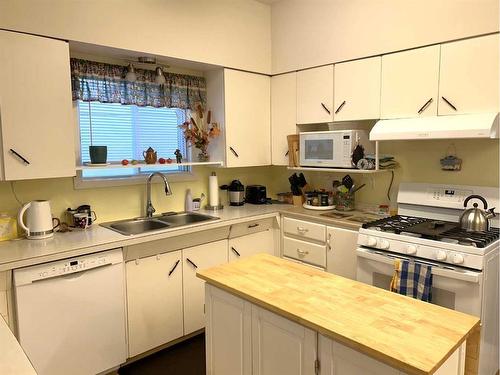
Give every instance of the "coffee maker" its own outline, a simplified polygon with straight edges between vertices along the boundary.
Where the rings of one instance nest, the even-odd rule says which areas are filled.
[[[224,185],[220,188],[228,191],[228,197],[230,206],[240,206],[244,205],[245,201],[245,189],[243,184],[238,180],[234,180],[228,185]]]

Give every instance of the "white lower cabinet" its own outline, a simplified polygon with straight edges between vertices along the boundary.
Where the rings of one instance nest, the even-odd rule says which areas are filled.
[[[273,229],[272,228],[259,232],[235,238],[229,239],[229,244],[228,259],[231,261],[260,253],[267,253],[273,255],[275,254],[274,247],[275,247]]]
[[[327,227],[327,271],[334,274],[355,280],[356,278],[357,262],[357,258],[356,254],[358,231],[334,227]]]
[[[317,356],[316,349],[316,332],[252,304],[252,353],[253,375],[274,375],[278,374],[297,375],[311,375],[315,374],[315,364]]]
[[[179,262],[182,260],[181,251],[176,251],[127,262],[126,266],[129,352],[130,358],[173,340],[183,335],[182,275],[182,268]]]
[[[401,375],[400,371],[395,369],[365,355],[353,350],[326,337],[319,335],[318,346],[319,344],[319,358],[321,365],[321,375],[353,375],[357,374],[370,375]]]
[[[206,334],[207,356],[207,375],[235,375],[239,374],[268,375],[315,375],[315,365],[317,356],[316,347],[317,336],[315,332],[289,320],[279,316],[231,294],[207,284],[206,294],[207,308],[207,325]]]
[[[188,248],[182,250],[183,295],[184,317],[184,334],[186,335],[195,331],[201,329],[205,326],[205,290],[205,282],[196,276],[197,271],[227,262],[228,250],[228,240],[218,241]]]
[[[207,375],[252,375],[252,360],[251,313],[252,311],[250,303],[211,286],[207,284],[206,293],[206,357]]]

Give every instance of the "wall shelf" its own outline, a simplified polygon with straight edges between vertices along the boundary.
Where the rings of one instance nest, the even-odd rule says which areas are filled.
[[[161,169],[177,167],[182,166],[218,166],[218,167],[223,165],[223,161],[210,161],[208,162],[189,162],[165,164],[158,164],[160,163],[152,164],[140,163],[133,165],[129,163],[128,165],[123,165],[120,163],[111,163],[107,165],[98,166],[80,165],[76,167],[76,170],[89,170],[112,169],[121,169],[130,168],[134,169],[147,168]]]
[[[352,174],[371,174],[389,172],[394,170],[392,169],[380,169],[366,170],[356,169],[336,168],[332,168],[310,167],[286,167],[290,170],[304,171],[327,172],[347,173]]]

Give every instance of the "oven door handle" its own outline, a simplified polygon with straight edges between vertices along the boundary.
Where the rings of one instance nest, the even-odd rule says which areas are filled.
[[[458,270],[456,269],[451,269],[434,266],[432,266],[432,274],[438,276],[444,277],[457,280],[474,283],[479,283],[482,278],[482,272],[462,269]],[[395,259],[411,260],[411,258],[400,256],[385,254],[373,250],[362,248],[358,248],[356,251],[358,257],[386,264],[393,265]],[[418,263],[428,265],[428,263],[415,261]]]

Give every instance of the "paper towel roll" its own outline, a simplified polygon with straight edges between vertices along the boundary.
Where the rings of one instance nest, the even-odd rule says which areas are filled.
[[[209,178],[209,205],[213,207],[218,206],[219,204],[219,193],[218,178],[215,172],[212,172],[212,174]]]

